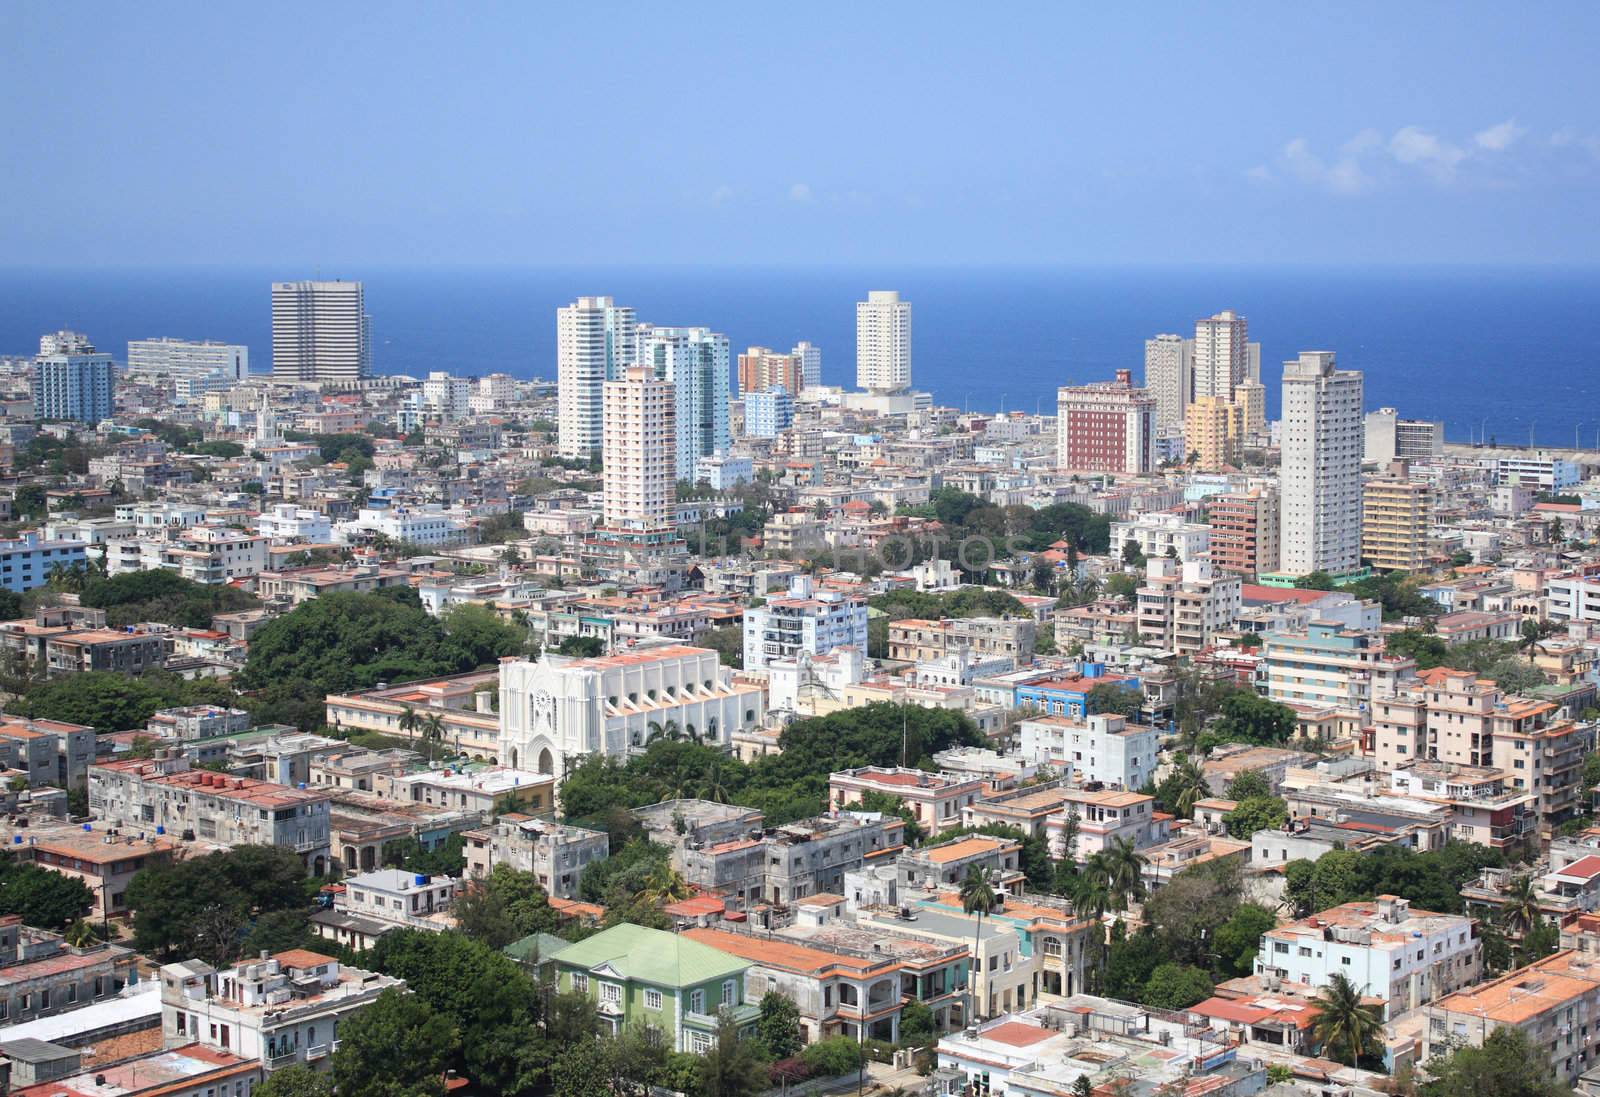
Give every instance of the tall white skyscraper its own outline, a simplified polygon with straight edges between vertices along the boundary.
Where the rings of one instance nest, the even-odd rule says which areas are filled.
[[[1194,342],[1175,334],[1161,334],[1145,342],[1144,386],[1156,400],[1156,426],[1161,433],[1173,433],[1182,429],[1187,408],[1193,402]]]
[[[801,387],[812,387],[821,385],[821,349],[807,341],[801,341],[791,350],[791,355],[799,361]]]
[[[272,371],[275,381],[352,382],[371,375],[369,321],[364,306],[364,291],[362,282],[304,280],[272,283]]]
[[[209,341],[193,341],[164,337],[129,341],[127,363],[129,372],[175,379],[182,377],[196,378],[217,376],[229,382],[243,381],[248,375],[248,350],[246,346]]]
[[[675,496],[674,413],[673,383],[656,377],[648,365],[625,366],[621,379],[603,382],[603,435],[602,454],[603,520],[606,528],[616,531],[643,532],[672,529]]]
[[[1364,448],[1363,379],[1361,372],[1337,370],[1333,352],[1302,352],[1297,359],[1285,362],[1282,389],[1280,571],[1296,577],[1320,570],[1338,575],[1359,568],[1362,524],[1362,489],[1360,471]]]
[[[727,450],[731,443],[728,416],[730,377],[729,341],[726,336],[701,327],[661,327],[643,324],[637,326],[635,364],[650,366],[656,379],[672,382],[674,392],[675,456],[678,479],[692,480],[698,458]]]
[[[911,303],[901,300],[898,291],[869,291],[868,300],[857,304],[857,385],[860,389],[882,393],[905,392],[911,385]]]
[[[1249,376],[1249,356],[1246,318],[1229,309],[1212,316],[1197,320],[1193,343],[1193,398],[1215,396],[1231,402],[1234,388]]]
[[[636,319],[633,309],[616,305],[610,296],[580,297],[574,304],[557,309],[558,446],[563,457],[589,458],[601,451],[603,422],[603,387],[606,381],[622,376],[622,369],[634,360]]]

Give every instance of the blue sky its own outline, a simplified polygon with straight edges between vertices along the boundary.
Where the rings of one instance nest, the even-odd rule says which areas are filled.
[[[7,141],[0,167],[0,265],[310,265],[1008,263],[1128,264],[1592,262],[1600,236],[1600,68],[1592,64],[1600,7],[1592,4],[905,4],[899,2],[782,4],[134,4],[17,2],[0,5],[0,129]]]

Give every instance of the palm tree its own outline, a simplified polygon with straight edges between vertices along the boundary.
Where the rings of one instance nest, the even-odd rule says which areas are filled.
[[[1359,990],[1343,972],[1335,972],[1329,983],[1312,1003],[1320,1012],[1314,1023],[1314,1032],[1328,1054],[1341,1047],[1348,1052],[1351,1066],[1355,1067],[1361,1054],[1382,1030],[1382,1023],[1374,1009],[1363,1002]]]
[[[653,870],[647,878],[644,885],[635,896],[636,900],[653,907],[660,906],[690,897],[692,893],[684,878],[668,864],[662,863]]]
[[[1520,626],[1520,645],[1526,651],[1530,663],[1534,663],[1536,654],[1543,630],[1537,621],[1530,619],[1524,619]]]
[[[996,896],[988,872],[973,863],[968,868],[959,888],[959,894],[964,912],[977,915],[969,976],[967,1021],[970,1025],[975,1019],[975,997],[977,977],[980,962],[979,945],[983,917],[993,909]]]
[[[444,735],[444,722],[441,714],[431,713],[420,720],[420,730],[424,741],[427,745],[429,762],[433,761],[433,747],[436,742],[442,743]]]
[[[1184,818],[1192,818],[1195,804],[1210,795],[1209,787],[1201,767],[1189,757],[1184,757],[1177,764],[1172,775],[1168,780],[1170,789],[1174,790],[1172,803],[1167,806],[1176,814]]]
[[[73,948],[88,948],[99,942],[99,937],[92,925],[84,920],[80,919],[69,926],[64,932],[63,937],[64,943]]]
[[[646,740],[646,746],[660,739],[671,741],[679,741],[683,736],[678,724],[674,719],[669,719],[664,722],[649,721],[647,725],[648,733]]]
[[[1115,838],[1105,851],[1106,881],[1110,894],[1112,910],[1125,911],[1130,900],[1142,899],[1145,893],[1142,870],[1147,862],[1145,857],[1139,853],[1132,839]]]
[[[1107,880],[1107,872],[1103,853],[1096,853],[1089,858],[1075,883],[1072,899],[1077,912],[1098,921],[1111,906],[1111,895]]]
[[[414,708],[408,705],[401,715],[398,722],[400,730],[407,734],[408,743],[413,742],[415,732],[421,727],[422,717],[416,712]]]
[[[1501,909],[1501,922],[1513,936],[1523,937],[1540,922],[1538,895],[1531,875],[1521,875],[1512,879],[1508,886],[1505,900]]]

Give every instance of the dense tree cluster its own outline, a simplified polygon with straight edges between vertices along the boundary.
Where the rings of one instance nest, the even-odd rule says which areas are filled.
[[[79,880],[30,863],[17,863],[7,853],[0,863],[0,914],[19,916],[26,925],[49,929],[61,929],[79,920],[92,905],[95,897],[86,885]]]
[[[1504,859],[1500,852],[1477,844],[1452,841],[1439,850],[1419,853],[1405,847],[1385,846],[1366,852],[1333,849],[1314,861],[1290,861],[1285,867],[1285,896],[1301,916],[1349,902],[1371,899],[1383,893],[1408,897],[1417,909],[1443,913],[1461,913],[1465,905],[1459,890],[1478,875],[1483,868],[1500,866]]]
[[[217,679],[186,680],[172,674],[153,672],[137,677],[115,672],[85,672],[28,684],[23,698],[7,708],[30,718],[58,720],[92,727],[103,733],[143,728],[152,714],[161,709],[194,704],[234,704],[237,699],[229,686]]]
[[[297,915],[303,931],[308,884],[302,859],[290,851],[271,846],[243,845],[197,858],[145,867],[132,878],[126,893],[127,905],[134,910],[134,940],[138,950],[152,955],[177,958],[198,957],[217,967],[236,960],[253,921],[279,911],[292,915],[271,924],[274,946],[284,940]],[[301,943],[297,937],[284,948]]]
[[[819,814],[825,803],[829,773],[868,765],[897,766],[903,755],[907,765],[931,764],[932,754],[955,745],[978,745],[982,738],[970,720],[958,712],[879,703],[792,723],[780,735],[782,753],[743,763],[718,748],[660,738],[627,762],[592,755],[572,769],[561,787],[561,800],[569,816],[603,826],[611,809],[637,807],[676,798],[704,798],[762,809],[770,825]]]

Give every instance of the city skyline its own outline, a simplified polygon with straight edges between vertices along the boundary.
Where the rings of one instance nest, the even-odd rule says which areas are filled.
[[[14,79],[0,117],[17,148],[73,147],[117,170],[115,187],[98,170],[52,171],[19,156],[0,175],[10,205],[30,211],[0,227],[0,252],[8,266],[279,263],[313,271],[357,264],[590,263],[1139,263],[1169,257],[1231,263],[1591,263],[1599,231],[1584,213],[1600,185],[1600,77],[1586,61],[1600,12],[1570,4],[1537,20],[1491,5],[1340,6],[1339,10],[1031,7],[1014,20],[983,20],[951,5],[786,12],[707,4],[692,25],[670,10],[643,9],[607,28],[602,55],[593,11],[485,5],[467,19],[414,4],[346,14],[338,49],[307,48],[296,20],[232,5],[127,10],[63,4],[11,6],[0,55]],[[640,97],[636,80],[615,78],[615,53],[644,47],[698,59]],[[638,170],[670,157],[672,172]]]

